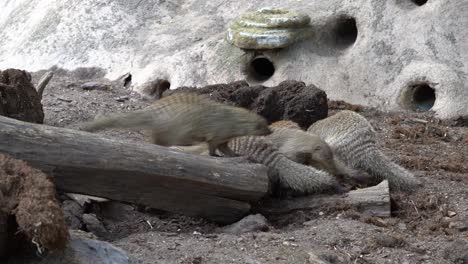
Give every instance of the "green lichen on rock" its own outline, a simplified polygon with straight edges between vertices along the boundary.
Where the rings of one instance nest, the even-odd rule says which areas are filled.
[[[229,25],[226,36],[226,40],[230,43],[240,48],[247,49],[269,49],[282,48],[290,45],[295,42],[302,40],[311,36],[312,32],[311,26],[309,25],[310,17],[304,14],[284,9],[263,8],[256,11],[243,14]]]

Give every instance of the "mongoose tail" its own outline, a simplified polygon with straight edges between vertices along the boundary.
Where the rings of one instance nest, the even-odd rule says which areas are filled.
[[[332,149],[335,155],[347,165],[355,169],[362,169],[378,180],[388,179],[390,186],[393,190],[408,191],[413,191],[420,186],[419,180],[411,173],[402,167],[392,161],[379,149],[376,143],[376,136],[375,131],[369,122],[361,115],[352,111],[344,110],[334,115],[318,121],[312,124],[307,131],[316,134],[326,141]]]

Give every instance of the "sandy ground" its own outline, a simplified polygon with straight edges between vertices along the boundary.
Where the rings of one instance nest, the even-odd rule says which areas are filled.
[[[143,209],[137,206],[128,207],[125,215],[117,219],[110,219],[100,216],[110,235],[105,239],[124,249],[145,263],[315,263],[309,261],[310,253],[321,256],[331,263],[468,263],[468,130],[466,126],[450,126],[433,118],[430,113],[387,113],[365,108],[361,113],[370,120],[378,133],[381,149],[398,163],[411,170],[424,184],[423,190],[411,195],[400,195],[392,197],[392,219],[379,219],[367,217],[354,212],[340,211],[330,212],[300,211],[284,216],[269,219],[270,231],[233,235],[215,232],[216,225],[205,220]],[[146,106],[151,102],[121,85],[113,86],[111,90],[97,90],[85,91],[80,86],[82,82],[101,80],[101,75],[92,70],[80,70],[70,73],[58,71],[44,93],[43,101],[46,125],[75,128],[78,123],[92,118],[96,115],[135,110]],[[127,140],[143,140],[142,133],[123,131],[107,131],[98,133]],[[33,82],[37,82],[42,72],[33,74]],[[330,115],[341,105],[333,104]]]

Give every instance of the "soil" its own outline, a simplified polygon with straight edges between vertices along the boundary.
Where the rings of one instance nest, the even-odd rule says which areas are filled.
[[[409,169],[424,183],[424,187],[414,194],[392,194],[392,217],[387,219],[365,216],[351,210],[300,211],[279,217],[268,217],[269,230],[252,232],[239,235],[216,232],[218,226],[201,219],[172,214],[132,205],[121,217],[106,218],[98,209],[94,211],[109,233],[104,239],[132,254],[144,263],[315,263],[314,259],[323,259],[331,263],[468,263],[468,128],[437,120],[432,113],[396,112],[389,113],[370,108],[329,101],[329,115],[344,109],[354,110],[368,118],[378,133],[382,150],[398,163]],[[84,90],[79,86],[86,81],[104,81],[101,74],[85,69],[69,72],[56,70],[54,77],[45,91],[42,99],[45,115],[44,124],[75,129],[79,123],[93,118],[98,114],[108,114],[114,112],[132,111],[149,105],[151,101],[126,88],[123,83],[112,83],[112,90]],[[139,141],[143,139],[143,134],[136,132],[112,130],[98,133],[122,139]],[[43,72],[32,73],[34,84],[42,77]]]

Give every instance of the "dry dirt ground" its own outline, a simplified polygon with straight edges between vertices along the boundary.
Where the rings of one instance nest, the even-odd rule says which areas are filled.
[[[311,253],[321,257],[332,263],[468,263],[468,127],[460,125],[446,124],[437,120],[429,113],[385,113],[377,110],[357,107],[361,114],[368,118],[378,133],[381,149],[398,163],[411,170],[424,183],[424,187],[413,195],[393,195],[392,200],[392,219],[382,219],[367,217],[351,211],[300,211],[284,216],[269,219],[270,229],[265,232],[254,232],[241,235],[233,235],[214,232],[217,226],[204,220],[145,209],[137,206],[129,206],[126,212],[116,219],[110,219],[98,214],[109,233],[106,240],[122,248],[145,263],[316,263],[309,260]],[[102,74],[95,70],[80,69],[72,72],[58,71],[45,91],[43,101],[46,125],[75,128],[78,123],[92,118],[96,115],[135,110],[146,106],[151,102],[119,84],[110,89],[85,91],[80,86],[82,82],[101,80]],[[107,131],[98,133],[127,140],[143,140],[142,134],[128,131]],[[331,114],[346,105],[337,101],[329,105]],[[33,73],[33,82],[36,83],[43,72]]]

